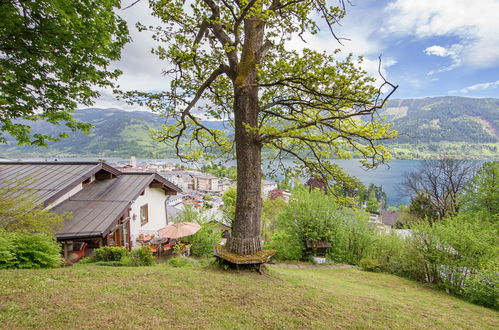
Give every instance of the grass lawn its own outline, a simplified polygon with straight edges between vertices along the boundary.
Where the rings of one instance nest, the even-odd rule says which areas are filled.
[[[228,328],[423,328],[479,328],[488,329],[497,328],[499,312],[471,304],[424,285],[391,275],[370,273],[352,269],[289,269],[271,268],[268,275],[261,276],[256,273],[224,271],[211,267],[177,268],[165,265],[159,265],[154,267],[118,268],[89,265],[79,265],[71,267],[47,270],[0,270],[0,327],[8,329],[19,328]]]

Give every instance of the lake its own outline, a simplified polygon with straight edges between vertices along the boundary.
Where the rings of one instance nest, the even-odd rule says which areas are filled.
[[[403,174],[411,171],[415,169],[421,161],[419,160],[392,160],[386,165],[382,165],[375,169],[367,170],[361,167],[357,160],[333,160],[333,162],[339,165],[349,174],[358,178],[367,186],[372,183],[378,186],[382,186],[387,195],[387,205],[398,205],[402,203],[409,204],[409,198],[400,196],[398,189],[403,178]],[[161,162],[182,163],[177,159],[142,159],[138,158],[137,163],[144,161]],[[58,158],[59,161],[93,161],[98,160],[98,158]],[[24,158],[23,161],[51,161],[55,158]],[[128,161],[127,159],[117,158],[106,158],[107,162],[114,163]],[[292,166],[292,160],[285,160],[283,164]],[[226,166],[236,165],[234,161],[230,162],[225,162]],[[276,180],[282,179],[283,175],[277,175]],[[266,171],[265,165],[263,170]]]

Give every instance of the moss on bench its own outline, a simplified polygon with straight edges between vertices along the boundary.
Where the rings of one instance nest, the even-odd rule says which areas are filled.
[[[218,244],[214,244],[214,250],[215,256],[237,265],[250,264],[263,264],[269,261],[269,260],[276,252],[276,250],[263,250],[259,251],[255,254],[251,255],[244,255],[228,252],[225,246]]]

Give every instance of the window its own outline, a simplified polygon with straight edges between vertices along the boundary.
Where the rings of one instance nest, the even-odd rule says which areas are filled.
[[[142,226],[148,223],[148,204],[146,204],[140,207],[140,222],[141,226]]]

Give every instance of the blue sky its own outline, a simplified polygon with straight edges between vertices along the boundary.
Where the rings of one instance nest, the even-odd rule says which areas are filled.
[[[454,95],[472,97],[499,97],[499,0],[384,0],[351,0],[352,5],[347,5],[347,15],[335,31],[339,36],[351,39],[342,46],[324,29],[318,35],[306,37],[307,44],[303,45],[300,39],[292,40],[292,47],[307,47],[323,50],[333,50],[340,47],[344,54],[351,52],[355,55],[362,55],[365,59],[365,68],[371,75],[376,75],[378,64],[378,57],[382,55],[383,73],[390,82],[400,85],[393,98],[410,98]],[[153,25],[158,22],[150,15],[146,1],[143,0],[129,10],[120,13],[128,22],[134,41],[126,46],[121,61],[113,64],[124,72],[118,83],[125,89],[158,90],[167,86],[167,78],[161,75],[161,69],[166,66],[149,52],[154,45],[149,35],[137,32],[133,25],[138,21]],[[118,101],[107,91],[103,91],[102,96],[96,103],[96,107],[108,107],[131,108],[122,102]]]

